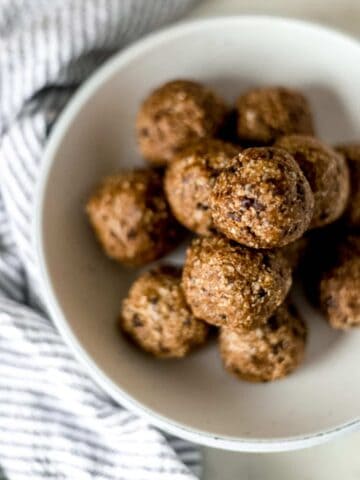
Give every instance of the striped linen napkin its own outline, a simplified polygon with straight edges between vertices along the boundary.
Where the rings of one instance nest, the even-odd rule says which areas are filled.
[[[32,245],[31,230],[36,186],[46,139],[59,113],[80,83],[108,57],[143,34],[183,15],[197,0],[0,0],[0,292],[0,476],[9,480],[36,479],[88,480],[92,479],[119,480],[195,480],[200,468],[200,453],[192,444],[167,436],[116,404],[95,385],[75,359],[43,311],[35,253]]]

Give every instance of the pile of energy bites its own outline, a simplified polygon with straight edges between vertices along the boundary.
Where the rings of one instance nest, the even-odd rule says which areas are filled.
[[[316,138],[312,115],[306,98],[298,91],[281,87],[258,88],[244,93],[238,100],[236,109],[230,110],[221,98],[202,84],[186,80],[176,80],[161,86],[146,98],[138,113],[136,124],[139,149],[150,166],[117,174],[105,179],[88,201],[87,214],[105,254],[122,264],[138,266],[160,259],[184,239],[185,227],[196,235],[187,251],[183,269],[166,264],[150,269],[135,281],[122,305],[120,320],[122,330],[141,348],[157,357],[167,358],[182,357],[204,344],[214,326],[219,328],[218,342],[223,364],[227,370],[248,381],[271,381],[285,376],[298,366],[303,357],[307,334],[305,323],[287,297],[291,286],[293,273],[301,263],[310,265],[310,275],[301,275],[333,329],[347,329],[360,325],[360,238],[355,232],[360,226],[360,145],[344,145],[333,148]]]

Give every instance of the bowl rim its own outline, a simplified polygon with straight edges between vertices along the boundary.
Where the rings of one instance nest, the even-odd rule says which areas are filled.
[[[189,32],[223,23],[227,24],[252,23],[273,23],[279,26],[287,26],[319,32],[346,42],[352,47],[358,48],[360,53],[360,43],[354,38],[338,30],[311,22],[292,18],[264,15],[235,15],[233,16],[220,16],[182,21],[149,34],[115,54],[96,70],[81,86],[71,98],[57,120],[45,147],[37,185],[35,203],[35,214],[33,220],[33,239],[40,272],[40,285],[44,293],[43,297],[51,318],[63,339],[71,349],[78,361],[84,366],[90,377],[115,401],[144,418],[151,424],[168,432],[195,443],[226,450],[242,452],[274,452],[295,450],[322,443],[342,434],[360,429],[360,416],[337,426],[303,435],[265,439],[257,438],[248,439],[216,434],[186,426],[158,413],[144,405],[130,395],[108,377],[95,362],[81,345],[74,334],[61,309],[53,289],[44,248],[43,225],[44,202],[48,180],[55,156],[71,123],[84,104],[90,99],[94,92],[121,67],[142,51]]]

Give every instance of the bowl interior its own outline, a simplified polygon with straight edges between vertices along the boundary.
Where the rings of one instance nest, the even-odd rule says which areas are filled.
[[[360,331],[343,334],[331,331],[320,316],[306,303],[300,291],[295,296],[310,329],[310,336],[304,364],[292,376],[272,384],[254,385],[237,381],[223,371],[215,343],[181,361],[157,361],[133,348],[118,334],[115,324],[121,301],[137,272],[117,266],[104,257],[94,239],[84,215],[84,204],[89,194],[102,176],[143,163],[137,151],[134,133],[134,118],[140,102],[151,89],[172,78],[192,78],[205,82],[232,103],[247,86],[281,84],[300,88],[310,99],[320,137],[331,142],[351,140],[360,137],[360,46],[336,33],[302,23],[260,18],[234,18],[199,22],[169,30],[144,41],[113,60],[99,71],[75,98],[56,128],[48,152],[48,170],[44,174],[40,213],[39,232],[50,306],[57,306],[59,324],[66,322],[77,341],[107,379],[109,388],[118,400],[125,393],[128,400],[179,427],[204,434],[197,439],[225,437],[241,442],[275,442],[292,437],[310,437],[317,432],[327,431],[359,417],[360,379]],[[171,255],[178,262],[184,253],[181,249]]]

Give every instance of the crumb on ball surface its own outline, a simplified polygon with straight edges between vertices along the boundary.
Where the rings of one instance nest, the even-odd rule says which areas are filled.
[[[268,87],[254,89],[249,91],[240,97],[238,101],[238,137],[245,142],[269,145],[280,136],[294,133],[309,134],[313,134],[314,130],[312,117],[309,105],[306,99],[299,91],[281,87]]]
[[[332,267],[323,272],[321,276],[319,289],[320,293],[320,305],[329,323],[334,329],[347,330],[351,328],[360,326],[360,240],[355,238],[350,238],[338,247],[338,254],[337,259]]]
[[[227,168],[222,171],[216,179],[210,198],[211,211],[214,224],[219,231],[229,238],[253,248],[273,248],[283,246],[294,241],[304,233],[308,227],[312,218],[314,201],[310,186],[304,175],[291,155],[281,149],[268,147],[246,149],[233,159]]]
[[[88,201],[86,209],[90,222],[101,245],[107,256],[124,264],[135,265],[145,264],[160,257],[176,246],[181,238],[181,229],[172,216],[163,191],[162,178],[158,172],[150,169],[141,169],[128,172],[124,172],[106,178]]]
[[[349,202],[345,212],[344,217],[347,226],[353,228],[360,228],[360,144],[345,144],[335,147],[337,151],[344,155],[348,165],[350,173],[350,193]]]
[[[313,192],[315,201],[314,212],[310,227],[312,228],[321,227],[335,221],[343,214],[348,202],[350,186],[349,179],[349,171],[343,156],[319,140],[313,137],[301,135],[290,135],[281,138],[275,143],[276,147],[283,148],[291,154],[295,158],[308,181]]]
[[[199,83],[187,80],[176,80],[167,83],[152,92],[144,101],[137,115],[136,126],[139,147],[144,158],[155,165],[164,165],[170,162],[175,154],[190,142],[198,139],[211,137],[215,135],[224,120],[227,109],[223,101],[211,90]]]
[[[238,332],[224,328],[220,330],[219,344],[222,361],[226,370],[244,380],[255,382],[267,382],[282,378],[292,372],[301,362],[303,358],[307,334],[306,326],[302,319],[292,305],[281,305],[263,326],[246,332]]]
[[[287,261],[279,251],[253,250],[219,236],[197,238],[193,241],[187,252],[183,273],[182,283],[187,301],[195,315],[209,323],[218,326],[224,326],[236,329],[248,329],[259,325],[264,322],[284,300],[290,288],[292,280],[290,268]]]
[[[209,235],[214,229],[209,204],[209,197],[216,177],[219,173],[240,150],[240,147],[214,139],[203,139],[184,148],[174,159],[168,167],[165,177],[165,190],[172,212],[179,222],[189,229],[201,235]]]
[[[175,267],[167,266],[162,266],[147,272],[139,277],[132,286],[127,297],[123,302],[120,324],[124,332],[131,337],[136,344],[145,351],[159,358],[179,358],[184,356],[192,350],[205,342],[208,332],[208,326],[203,322],[195,317],[186,303],[181,286],[181,270]]]

